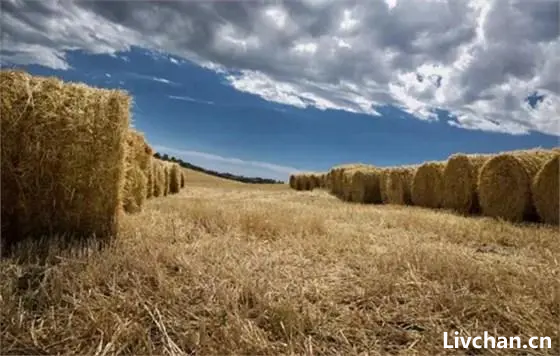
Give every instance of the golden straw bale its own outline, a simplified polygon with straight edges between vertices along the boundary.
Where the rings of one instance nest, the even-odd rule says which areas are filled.
[[[125,192],[123,202],[123,208],[128,213],[136,213],[142,210],[147,194],[147,177],[138,165],[132,165],[127,168],[126,177]]]
[[[180,174],[181,181],[180,184],[181,188],[184,188],[186,184],[186,173],[184,169],[181,169]]]
[[[170,166],[168,162],[164,161],[161,163],[163,164],[164,176],[165,177],[164,184],[164,192],[163,196],[167,196],[169,194],[170,182]]]
[[[445,162],[425,162],[418,167],[414,174],[411,189],[411,199],[413,204],[418,206],[436,209],[442,207],[443,191],[443,174],[446,164]]]
[[[380,170],[376,168],[361,168],[356,170],[352,178],[351,187],[352,201],[356,202],[369,204],[374,203],[381,203],[380,180]]]
[[[297,179],[295,174],[291,174],[293,175],[290,175],[289,180],[289,185],[291,189],[296,189],[296,181]]]
[[[386,167],[380,169],[379,174],[379,182],[381,201],[383,203],[388,203],[387,188],[387,184],[389,173],[392,168]]]
[[[340,198],[344,199],[344,192],[343,188],[344,184],[343,179],[344,171],[350,169],[358,168],[363,167],[367,167],[369,166],[364,164],[358,163],[354,163],[352,164],[348,164],[336,166],[332,168],[332,189],[331,193]]]
[[[124,210],[129,213],[135,213],[140,211],[148,194],[148,185],[149,167],[151,167],[152,151],[142,134],[133,129],[129,129],[127,136],[127,147],[125,159],[125,171],[126,169],[123,203]],[[138,196],[141,192],[145,193],[141,200]]]
[[[560,153],[557,153],[554,157],[548,160],[540,169],[537,173],[533,181],[532,192],[533,200],[537,211],[542,221],[546,223],[558,225],[560,218],[560,193],[559,189],[560,185]]]
[[[386,178],[386,190],[387,200],[389,204],[408,205],[412,203],[411,194],[412,179],[416,169],[416,166],[402,166],[390,169]]]
[[[512,221],[533,220],[536,216],[536,212],[532,197],[531,190],[533,181],[540,168],[556,154],[552,150],[535,149],[531,150],[508,152],[497,155],[489,160],[482,166],[479,176],[479,196],[482,213],[487,216],[497,217]]]
[[[158,159],[154,159],[154,195],[155,197],[159,197],[164,196],[165,190],[165,169],[164,162]]]
[[[353,187],[352,183],[354,175],[360,168],[350,168],[344,170],[342,176],[342,193],[340,197],[343,201],[353,202],[352,187]]]
[[[87,238],[93,236],[104,239],[116,236],[121,208],[125,172],[124,165],[126,136],[129,124],[130,97],[123,91],[97,89],[82,84],[65,83],[58,79],[33,76],[21,71],[0,71],[1,169],[1,232],[6,248],[27,237],[34,238],[56,235],[66,235],[78,238]]]
[[[180,169],[179,165],[175,163],[172,163],[169,168],[169,180],[170,178],[169,187],[169,193],[171,194],[175,194],[180,192],[180,186],[181,182]]]
[[[480,210],[478,194],[478,178],[480,170],[484,163],[492,157],[491,155],[475,155],[455,154],[450,156],[443,172],[443,196],[442,207],[454,210],[462,214],[469,214],[478,213]]]
[[[153,197],[154,195],[154,184],[155,186],[154,179],[154,160],[151,160],[147,171],[148,171],[147,180],[147,192],[146,197],[149,199]]]

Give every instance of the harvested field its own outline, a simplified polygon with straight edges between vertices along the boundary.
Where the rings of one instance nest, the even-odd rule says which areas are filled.
[[[121,237],[113,247],[81,257],[53,251],[51,264],[43,266],[7,258],[0,262],[1,328],[3,354],[94,354],[100,349],[109,354],[156,354],[245,355],[312,354],[429,355],[444,354],[442,332],[464,331],[477,336],[488,330],[492,335],[519,336],[523,342],[533,335],[551,337],[553,349],[530,350],[535,355],[558,355],[558,327],[557,258],[560,254],[557,227],[515,225],[486,217],[467,218],[444,211],[401,206],[347,204],[320,190],[301,193],[284,188],[230,183],[215,185],[219,178],[204,178],[199,172],[188,172],[190,188],[166,198],[149,200],[142,212],[122,218]],[[492,349],[491,355],[522,354],[523,350]]]
[[[6,247],[27,237],[36,239],[56,234],[80,237],[95,236],[108,239],[117,233],[123,196],[125,145],[129,121],[130,97],[122,91],[96,89],[82,84],[64,83],[57,78],[32,76],[23,72],[6,70],[0,72],[1,147],[2,242]]]

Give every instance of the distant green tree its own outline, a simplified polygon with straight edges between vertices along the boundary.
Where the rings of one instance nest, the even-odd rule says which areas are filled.
[[[157,151],[154,155],[155,158],[160,159],[161,159],[161,156]]]

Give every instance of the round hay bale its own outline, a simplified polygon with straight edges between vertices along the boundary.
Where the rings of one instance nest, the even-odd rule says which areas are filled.
[[[369,204],[374,203],[381,203],[380,180],[380,169],[372,168],[357,169],[352,178],[351,189],[352,201],[356,202]]]
[[[180,171],[180,179],[181,179],[180,183],[180,187],[183,188],[185,187],[186,183],[186,173],[182,168]]]
[[[167,196],[169,194],[170,180],[170,174],[169,170],[170,168],[168,163],[166,162],[161,162],[163,163],[164,179],[164,185],[163,196]]]
[[[332,194],[344,200],[344,195],[345,193],[343,188],[344,186],[343,175],[346,170],[364,167],[368,167],[368,165],[362,164],[347,164],[333,167],[332,172]]]
[[[124,211],[128,213],[136,213],[141,211],[147,196],[147,177],[139,166],[132,166],[126,171],[125,192],[123,202]]]
[[[388,170],[388,174],[386,178],[386,190],[387,202],[391,204],[404,205],[408,205],[412,203],[411,194],[412,179],[415,172],[416,167],[404,166],[403,167],[393,168]]]
[[[352,168],[350,169],[346,169],[343,171],[342,178],[342,190],[341,199],[345,201],[352,202],[353,200],[352,190],[353,186],[353,180],[354,174],[360,169],[356,168]]]
[[[176,194],[180,192],[181,177],[179,165],[175,163],[172,163],[169,168],[169,193],[172,194]]]
[[[536,216],[536,211],[533,202],[531,190],[533,181],[540,168],[550,159],[554,157],[554,152],[543,150],[532,150],[528,151],[519,151],[500,154],[488,160],[481,168],[478,181],[480,205],[483,214],[487,216],[502,218],[506,220],[517,222],[525,220],[533,220]]]
[[[164,165],[162,161],[158,159],[154,160],[154,195],[155,197],[159,197],[164,196],[165,188],[165,169]]]
[[[455,154],[450,156],[443,172],[443,197],[442,206],[447,209],[451,209],[463,214],[469,214],[478,213],[480,210],[478,194],[478,178],[481,167],[493,156],[487,155],[475,155]]]
[[[154,177],[155,171],[154,160],[152,160],[149,165],[147,172],[148,172],[147,179],[147,193],[146,197],[149,199],[153,197],[154,195],[154,185],[155,187]]]
[[[389,173],[391,168],[382,168],[384,169],[380,169],[379,176],[379,182],[381,201],[383,203],[388,203],[387,188],[387,184]]]
[[[296,189],[296,182],[297,180],[296,175],[292,174],[291,176],[290,174],[289,181],[289,185],[291,189]]]
[[[533,201],[539,216],[543,222],[558,225],[560,218],[560,193],[559,189],[560,185],[560,154],[557,154],[543,165],[537,173],[533,182],[532,191]]]
[[[413,176],[411,191],[411,199],[413,204],[418,206],[437,209],[441,207],[443,196],[443,172],[445,168],[445,162],[425,162],[417,168]]]

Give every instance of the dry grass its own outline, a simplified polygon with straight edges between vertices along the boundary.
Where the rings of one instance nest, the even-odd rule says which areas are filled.
[[[558,354],[558,256],[560,252],[556,228],[531,225],[515,225],[488,218],[467,218],[446,212],[412,207],[346,204],[322,191],[293,193],[286,185],[273,189],[227,181],[216,188],[217,177],[201,177],[199,172],[186,171],[189,189],[163,199],[149,199],[143,212],[123,218],[122,237],[112,248],[92,253],[87,257],[51,252],[51,262],[45,266],[5,259],[0,264],[2,354],[239,354],[306,354],[435,355],[444,353],[442,333],[457,331],[476,336],[486,330],[495,335],[514,336],[551,336],[555,350],[532,350],[532,355]],[[512,350],[488,349],[485,354],[512,355]],[[480,350],[470,350],[463,355],[471,355]]]

